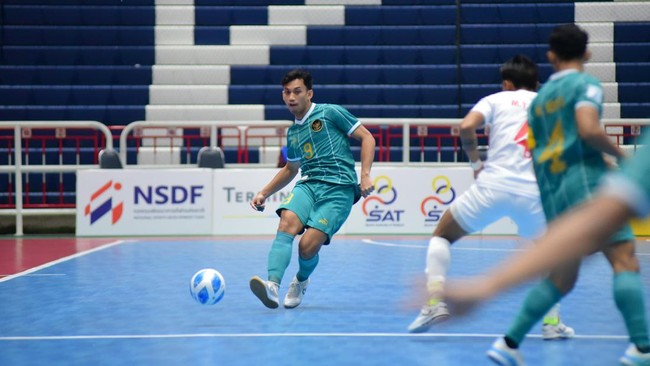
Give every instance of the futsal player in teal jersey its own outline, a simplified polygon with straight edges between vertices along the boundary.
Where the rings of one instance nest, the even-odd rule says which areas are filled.
[[[501,292],[566,263],[605,249],[609,245],[609,238],[632,218],[639,217],[650,217],[650,131],[648,131],[640,144],[644,146],[638,150],[632,158],[624,161],[620,171],[609,172],[604,178],[594,198],[561,216],[552,223],[546,233],[527,250],[516,254],[499,263],[488,274],[462,280],[449,281],[443,297],[456,315],[464,313]],[[650,353],[646,352],[647,348],[633,340],[619,361],[625,365],[650,365]],[[642,316],[637,319],[625,318],[626,322],[633,321],[642,326],[645,321]],[[622,303],[618,306],[638,306],[637,300],[627,304]],[[625,299],[616,298],[617,304]]]
[[[600,124],[602,108],[603,91],[597,79],[583,72],[584,64],[589,55],[586,49],[588,37],[587,33],[573,23],[555,27],[549,39],[548,59],[556,71],[540,90],[530,106],[528,118],[530,148],[545,215],[548,223],[591,197],[601,178],[609,170],[603,153],[619,158],[625,157],[623,151],[611,142]],[[631,340],[640,352],[648,352],[650,347],[638,261],[634,253],[635,239],[630,227],[626,225],[612,235],[603,251],[614,271],[613,287],[617,306],[626,321]],[[513,323],[503,338],[499,338],[488,352],[489,358],[501,365],[523,365],[523,359],[517,350],[528,332],[544,315],[548,310],[573,288],[578,276],[580,260],[573,260],[551,271],[548,278],[530,291]]]
[[[263,210],[266,198],[289,184],[300,171],[301,178],[277,210],[280,220],[277,232],[268,256],[268,276],[266,281],[255,275],[250,281],[251,290],[267,308],[277,308],[279,304],[278,290],[292,256],[292,246],[295,236],[302,234],[298,244],[299,270],[290,285],[283,302],[285,308],[295,308],[300,304],[309,283],[310,276],[318,264],[320,247],[330,243],[333,236],[341,227],[349,215],[353,205],[360,196],[367,197],[374,189],[370,171],[374,159],[375,139],[362,123],[343,107],[332,104],[318,104],[311,101],[313,95],[311,74],[304,70],[293,70],[286,74],[282,81],[282,94],[284,102],[295,118],[294,124],[287,131],[287,163],[253,199],[250,204],[254,209]],[[361,172],[358,180],[349,140],[350,136],[361,142]]]

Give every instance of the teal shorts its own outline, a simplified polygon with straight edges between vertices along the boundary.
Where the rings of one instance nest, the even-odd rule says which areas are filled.
[[[310,227],[319,230],[326,234],[328,238],[324,244],[328,244],[335,233],[341,228],[351,211],[355,196],[355,186],[349,185],[342,185],[326,182],[313,180],[311,181],[299,181],[293,189],[288,197],[284,200],[276,211],[279,217],[282,210],[290,210],[296,214],[305,227]]]

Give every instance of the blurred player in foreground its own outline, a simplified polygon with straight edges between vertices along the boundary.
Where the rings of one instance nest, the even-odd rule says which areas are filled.
[[[603,153],[619,158],[625,157],[622,150],[611,142],[600,124],[600,117],[602,110],[603,90],[598,80],[584,72],[584,62],[590,57],[587,48],[588,34],[573,23],[554,27],[549,39],[549,49],[547,56],[555,71],[546,84],[540,89],[529,110],[529,133],[528,140],[546,218],[550,223],[564,213],[590,199],[599,182],[608,169]],[[635,238],[629,226],[625,225],[604,240],[609,244],[601,249],[614,270],[613,287],[614,298],[618,308],[625,321],[632,344],[621,360],[623,363],[635,365],[637,359],[650,350],[646,317],[638,261],[635,254]],[[577,279],[580,266],[580,259],[573,258],[552,269],[548,277],[530,290],[513,322],[504,336],[497,339],[487,353],[489,358],[500,365],[523,365],[524,361],[518,349],[526,335],[548,310],[572,289]],[[560,256],[564,249],[554,254]],[[565,243],[568,247],[574,243]]]
[[[527,144],[527,108],[535,97],[538,84],[538,67],[533,61],[522,55],[517,55],[503,64],[500,69],[502,81],[502,91],[483,98],[473,107],[460,124],[460,134],[463,147],[477,178],[475,183],[455,201],[443,215],[429,242],[426,260],[426,278],[429,295],[418,316],[408,327],[409,332],[424,332],[434,324],[446,320],[449,316],[447,306],[442,300],[442,291],[450,263],[450,245],[470,233],[479,231],[503,217],[510,217],[517,225],[519,235],[530,240],[539,237],[547,226]],[[575,331],[560,321],[558,309],[554,306],[543,319],[542,333],[544,339],[559,339],[572,337]],[[489,128],[489,147],[485,164],[480,160],[476,130],[481,127]]]
[[[445,298],[454,314],[462,314],[470,310],[475,306],[510,288],[595,252],[606,250],[610,245],[609,238],[633,217],[650,217],[650,133],[645,134],[641,147],[634,156],[624,163],[620,171],[610,173],[606,175],[601,186],[593,199],[553,221],[544,235],[529,249],[512,256],[497,265],[486,275],[463,280],[449,281],[445,290]],[[631,337],[631,344],[621,359],[624,365],[650,365],[650,357],[647,340],[641,337],[637,341]],[[617,306],[631,306],[619,298],[620,294],[615,294]],[[644,316],[629,321],[644,323]],[[642,302],[641,307],[645,309]]]
[[[374,189],[370,174],[371,166],[374,159],[375,139],[358,119],[341,106],[330,104],[316,104],[311,101],[313,95],[311,74],[303,70],[293,70],[286,74],[282,81],[282,94],[284,102],[295,118],[295,122],[287,131],[287,162],[267,185],[262,188],[251,201],[251,207],[262,212],[267,198],[290,183],[301,170],[302,177],[276,211],[281,220],[268,256],[268,276],[266,281],[255,275],[250,281],[251,292],[268,308],[279,307],[278,289],[292,257],[292,247],[295,236],[302,234],[298,247],[299,255],[299,270],[290,285],[283,302],[285,308],[295,308],[300,304],[309,283],[309,278],[319,262],[319,251],[323,245],[327,245],[346,220],[355,201],[361,196],[367,197]],[[350,136],[361,141],[361,168],[359,185],[349,141]]]

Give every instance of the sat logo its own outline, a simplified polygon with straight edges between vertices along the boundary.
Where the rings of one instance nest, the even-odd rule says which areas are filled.
[[[113,198],[111,194],[112,190],[116,192],[122,189],[121,183],[110,180],[91,195],[89,204],[85,205],[84,216],[90,216],[90,223],[91,225],[103,217],[110,212],[111,214],[111,224],[116,224],[122,216],[123,210],[123,202],[120,202],[113,206]],[[102,200],[105,201],[97,206],[94,205]]]
[[[455,199],[456,195],[454,188],[451,185],[449,178],[445,176],[438,176],[433,179],[432,184],[434,195],[427,197],[421,202],[421,206],[420,208],[422,213],[425,217],[425,223],[431,223],[438,222],[442,216],[445,207],[449,205]]]
[[[403,213],[406,211],[402,210],[392,210],[387,208],[395,202],[398,196],[397,191],[394,187],[391,180],[388,176],[379,176],[374,181],[374,185],[376,194],[365,199],[362,206],[362,211],[366,217],[366,223],[399,222]]]

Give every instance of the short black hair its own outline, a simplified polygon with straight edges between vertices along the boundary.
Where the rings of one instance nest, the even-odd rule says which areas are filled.
[[[294,80],[299,79],[303,80],[307,90],[311,90],[313,86],[313,81],[311,73],[305,70],[301,69],[295,69],[286,73],[281,82],[282,86],[286,85]]]
[[[516,89],[524,88],[533,91],[537,89],[538,81],[538,67],[536,63],[524,55],[519,54],[515,56],[504,63],[500,69],[502,80],[512,82]]]
[[[561,61],[568,61],[583,58],[587,48],[588,38],[588,33],[574,23],[555,26],[549,38],[549,48]]]

